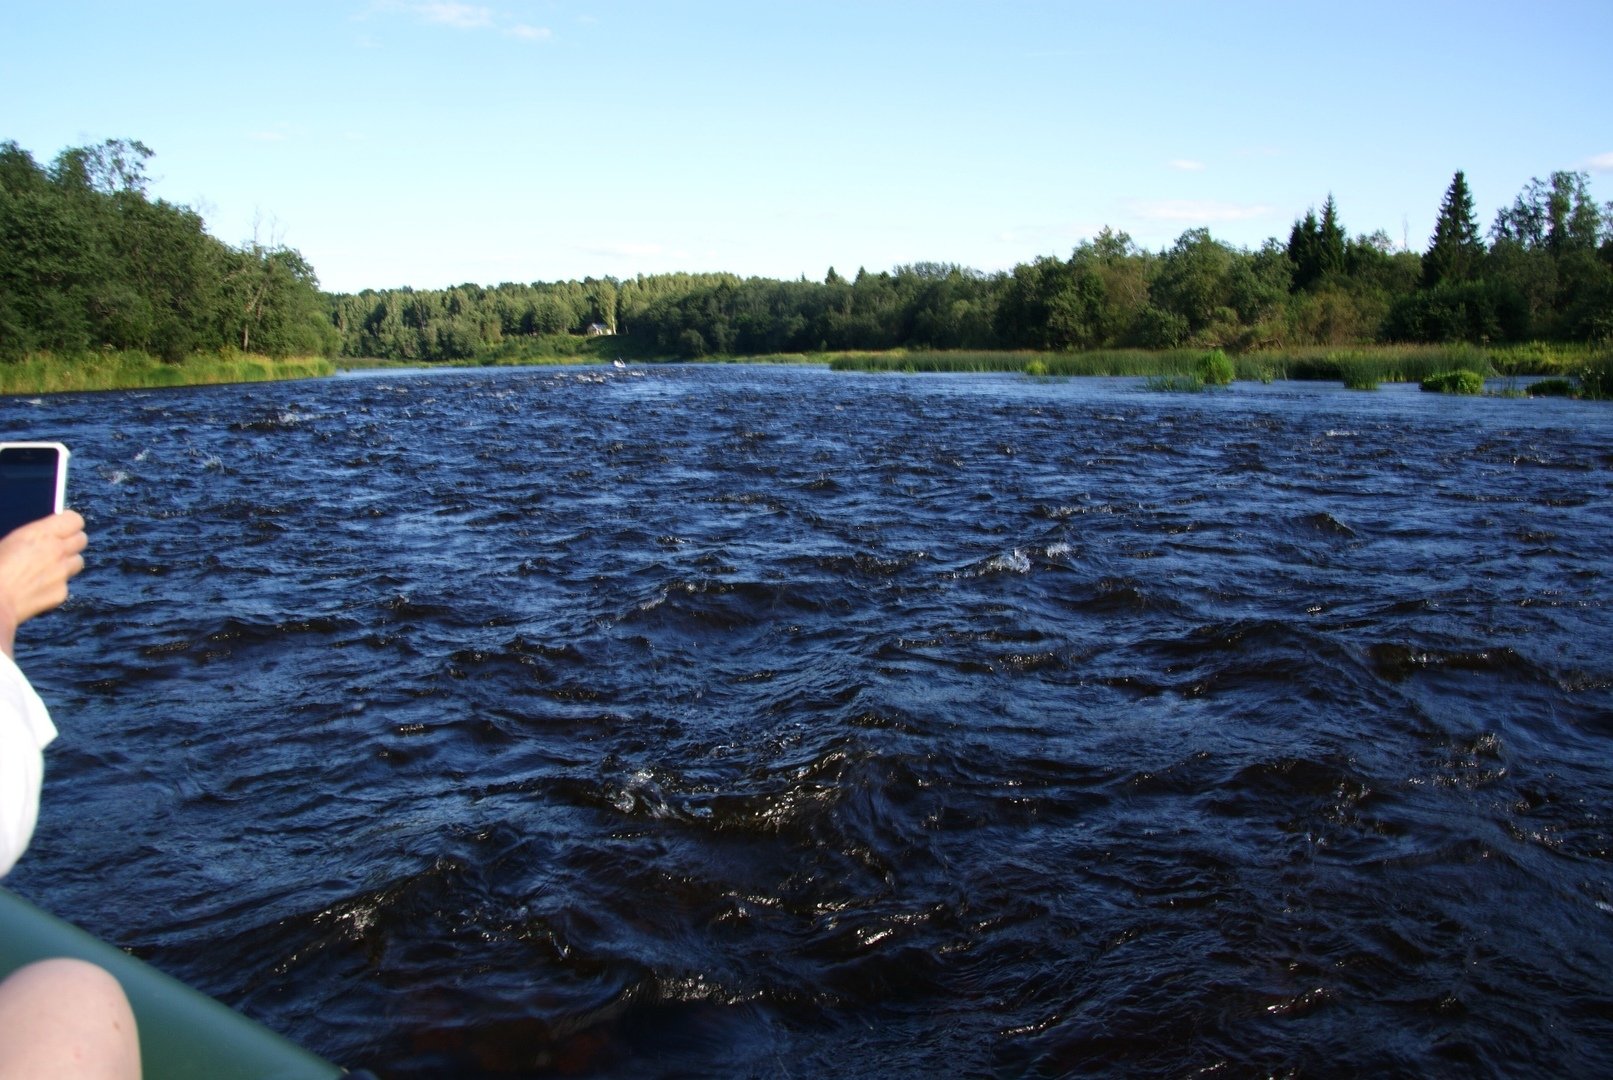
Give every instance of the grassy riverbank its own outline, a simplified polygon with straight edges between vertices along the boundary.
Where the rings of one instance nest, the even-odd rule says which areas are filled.
[[[496,344],[483,346],[470,356],[444,360],[403,360],[351,357],[341,357],[335,362],[342,370],[369,370],[399,368],[460,368],[608,364],[617,359],[638,362],[660,362],[669,359],[655,351],[652,344],[624,335],[609,335],[590,337],[571,334],[547,334],[504,339]]]
[[[1580,397],[1613,398],[1613,350],[1603,347],[1535,343],[1521,346],[1485,347],[1464,344],[1367,346],[1346,349],[1315,347],[1224,355],[1218,350],[1104,350],[1074,353],[1007,352],[960,352],[903,350],[800,355],[801,361],[826,363],[841,371],[970,373],[1019,372],[1035,376],[1077,377],[1081,376],[1142,377],[1173,387],[1203,378],[1207,356],[1215,356],[1217,365],[1230,364],[1236,381],[1312,380],[1338,381],[1351,388],[1370,389],[1381,383],[1419,382],[1464,370],[1486,378],[1547,377],[1563,381]]]
[[[330,376],[337,370],[331,361],[321,357],[298,357],[277,359],[225,349],[217,353],[195,354],[180,362],[167,362],[140,351],[109,351],[70,356],[36,353],[14,362],[0,363],[0,394],[10,395],[257,382]]]
[[[1316,347],[1228,354],[1238,380],[1312,379],[1341,380],[1353,373],[1359,377],[1374,376],[1377,382],[1411,382],[1445,370],[1471,370],[1490,375],[1574,376],[1593,356],[1591,347],[1540,344],[1491,348],[1459,344],[1366,346],[1347,349]],[[882,352],[852,352],[833,354],[803,354],[803,360],[829,363],[836,370],[911,372],[1021,372],[1060,376],[1168,377],[1195,373],[1207,351],[1200,349],[1154,350],[1099,350],[1073,353],[927,351],[898,349]]]
[[[700,362],[826,365],[837,371],[912,373],[1018,373],[1041,377],[1108,376],[1146,378],[1172,389],[1204,384],[1210,357],[1214,357],[1212,382],[1298,380],[1337,381],[1352,388],[1369,389],[1381,383],[1417,382],[1463,370],[1488,378],[1544,376],[1564,381],[1570,392],[1592,397],[1613,395],[1613,351],[1588,346],[1538,343],[1520,346],[1484,347],[1464,344],[1367,346],[1351,348],[1308,347],[1235,354],[1203,349],[1151,350],[1098,350],[1085,352],[892,350],[709,356]],[[449,361],[388,361],[344,358],[338,362],[343,369],[402,367],[475,367],[529,365],[606,364],[619,358],[636,363],[684,363],[657,353],[653,346],[625,335],[589,338],[555,335],[509,340],[469,358]]]

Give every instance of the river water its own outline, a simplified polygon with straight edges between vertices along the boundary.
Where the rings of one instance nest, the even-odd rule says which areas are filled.
[[[92,522],[90,562],[67,608],[27,628],[18,653],[58,718],[40,831],[8,885],[338,1061],[384,1076],[1592,1075],[1613,1058],[1613,410],[1604,405],[1278,383],[1195,395],[1154,394],[1135,381],[836,374],[813,368],[671,367],[377,374],[295,384],[0,400],[6,436],[63,438],[75,451],[70,499]]]

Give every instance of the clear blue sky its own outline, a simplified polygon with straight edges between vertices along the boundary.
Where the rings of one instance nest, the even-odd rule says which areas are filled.
[[[665,0],[490,0],[486,3],[392,0],[6,1],[0,7],[0,132],[47,164],[62,148],[126,136],[152,147],[153,194],[197,208],[222,241],[277,240],[302,251],[332,291],[712,270],[785,278],[937,260],[990,271],[1070,249],[1108,224],[1157,251],[1194,226],[1236,245],[1256,247],[1332,194],[1351,234],[1381,231],[1422,251],[1453,171],[1465,169],[1482,227],[1534,177],[1559,169],[1588,171],[1598,200],[1613,199],[1613,0],[1357,0],[1351,3],[1002,0]]]

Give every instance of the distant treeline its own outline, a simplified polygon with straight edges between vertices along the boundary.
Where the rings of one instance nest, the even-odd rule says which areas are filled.
[[[1159,253],[1142,249],[1124,233],[1106,229],[1064,258],[1048,256],[989,275],[952,264],[922,263],[844,277],[831,268],[822,281],[748,278],[727,274],[676,274],[545,283],[321,294],[313,269],[295,249],[257,239],[234,248],[210,236],[194,210],[147,197],[144,166],[152,152],[137,141],[109,140],[97,146],[66,149],[46,168],[12,142],[0,143],[0,361],[131,349],[171,360],[226,349],[266,355],[337,355],[414,362],[528,357],[566,351],[568,340],[591,331],[617,334],[624,354],[681,357],[868,350],[1071,350],[1218,347],[1235,351],[1395,342],[1601,342],[1613,338],[1613,203],[1597,206],[1584,173],[1558,172],[1531,182],[1482,234],[1463,173],[1454,174],[1426,252],[1399,251],[1381,231],[1349,238],[1332,195],[1293,225],[1286,242],[1273,238],[1256,250],[1231,246],[1196,228]]]
[[[16,361],[35,352],[64,357],[132,350],[175,362],[199,353],[233,350],[275,357],[333,355],[341,345],[312,269],[295,249],[255,241],[234,248],[207,234],[202,218],[190,208],[147,198],[145,164],[152,152],[139,141],[109,140],[97,146],[66,149],[44,168],[12,140],[0,144],[0,360]]]
[[[1458,171],[1445,195],[1434,236],[1424,254],[1397,250],[1382,232],[1349,238],[1332,197],[1294,224],[1286,243],[1273,238],[1254,252],[1225,244],[1203,229],[1188,230],[1164,252],[1145,252],[1123,233],[1106,230],[1065,258],[1043,257],[1004,273],[987,274],[948,264],[916,264],[847,279],[831,268],[822,282],[689,274],[430,290],[369,291],[329,298],[344,355],[438,361],[519,351],[521,340],[603,327],[661,355],[686,357],[900,348],[1066,350],[1216,346],[1236,350],[1393,342],[1593,341],[1613,337],[1613,204],[1598,208],[1581,173],[1561,172],[1533,182],[1497,217],[1484,241],[1464,175]]]

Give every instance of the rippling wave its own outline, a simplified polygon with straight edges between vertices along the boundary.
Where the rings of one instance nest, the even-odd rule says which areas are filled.
[[[0,401],[18,436],[61,438],[74,448],[72,499],[92,523],[92,561],[66,610],[30,628],[20,652],[61,726],[36,845],[7,883],[338,1061],[389,1076],[1589,1075],[1613,1052],[1612,618],[1613,418],[1602,405],[1277,385],[1186,397],[1148,393],[1136,381],[838,375],[814,369],[685,368],[392,374],[295,384]]]

